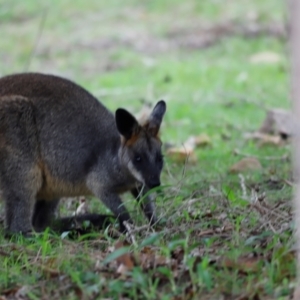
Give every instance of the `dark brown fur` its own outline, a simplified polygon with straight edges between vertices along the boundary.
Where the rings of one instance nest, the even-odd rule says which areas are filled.
[[[121,221],[130,221],[130,217],[119,196],[122,192],[139,190],[144,184],[144,194],[151,188],[160,184],[159,176],[162,168],[161,153],[161,144],[156,137],[166,108],[165,104],[162,100],[157,104],[149,118],[150,130],[139,125],[134,117],[124,109],[117,109],[115,116],[88,92],[71,81],[54,76],[32,73],[7,76],[0,79],[0,185],[5,202],[6,222],[7,230],[11,232],[29,232],[33,228],[38,231],[43,230],[51,221],[60,198],[67,196],[94,195],[103,201]],[[152,200],[149,198],[144,200],[144,212],[153,223],[156,219]],[[143,157],[142,162],[137,162],[137,156]]]

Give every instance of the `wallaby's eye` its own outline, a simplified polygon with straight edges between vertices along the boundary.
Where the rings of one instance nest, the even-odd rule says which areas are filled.
[[[135,161],[137,162],[141,162],[141,156],[137,155],[135,157]]]

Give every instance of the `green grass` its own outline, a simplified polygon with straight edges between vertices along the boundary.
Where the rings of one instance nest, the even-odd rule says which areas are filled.
[[[153,104],[160,99],[165,99],[168,107],[162,130],[162,141],[179,146],[191,136],[205,133],[211,138],[211,145],[195,150],[197,163],[176,163],[166,155],[166,163],[162,178],[163,185],[158,194],[157,205],[163,224],[154,234],[144,229],[136,234],[137,244],[129,247],[130,252],[139,258],[133,269],[127,276],[116,273],[118,265],[110,248],[116,243],[107,232],[94,233],[73,238],[56,236],[48,231],[29,240],[19,237],[9,240],[0,235],[0,294],[8,298],[20,294],[26,299],[86,299],[103,298],[120,299],[120,295],[132,299],[235,299],[242,296],[252,299],[287,299],[292,294],[296,275],[292,233],[291,209],[292,189],[286,181],[292,181],[291,171],[290,145],[259,147],[257,143],[245,139],[243,134],[259,129],[268,108],[290,108],[287,48],[285,37],[263,33],[253,36],[248,31],[254,22],[258,27],[283,25],[286,18],[284,3],[278,0],[252,1],[191,0],[113,1],[31,1],[1,0],[0,75],[26,71],[33,71],[58,74],[69,78],[84,86],[112,110],[122,106],[138,114],[144,102]],[[245,173],[242,177],[228,172],[229,168],[244,156],[240,154],[258,156],[263,170]],[[275,52],[283,58],[277,63],[252,64],[251,57],[261,52]],[[146,224],[134,201],[125,195],[124,200],[138,226]],[[92,211],[108,212],[97,199],[91,199],[89,206]],[[202,40],[212,37],[212,42],[202,48]],[[62,203],[61,214],[70,214],[66,206]],[[255,197],[263,200],[255,206],[250,203]],[[248,195],[243,194],[243,180]],[[246,28],[243,34],[239,33],[242,28]]]

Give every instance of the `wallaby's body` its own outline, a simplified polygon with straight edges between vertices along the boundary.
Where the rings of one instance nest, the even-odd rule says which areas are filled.
[[[126,110],[118,109],[115,115],[109,111],[88,92],[71,81],[54,76],[32,73],[7,76],[0,79],[0,186],[5,203],[6,225],[9,232],[30,232],[33,228],[38,231],[43,230],[50,223],[60,198],[65,196],[94,195],[103,201],[121,221],[130,221],[130,217],[118,195],[129,190],[137,197],[143,184],[143,193],[160,184],[160,175],[162,168],[161,143],[157,135],[166,107],[163,101],[158,102],[144,127],[138,124],[135,118]],[[156,220],[153,203],[148,197],[143,206],[144,212],[152,223]]]

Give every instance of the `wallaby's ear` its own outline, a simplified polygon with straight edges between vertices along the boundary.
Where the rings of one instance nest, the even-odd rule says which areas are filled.
[[[121,108],[120,108],[116,110],[115,117],[117,128],[120,134],[126,138],[124,139],[129,139],[134,135],[138,133],[140,127],[135,117],[126,110]]]
[[[163,117],[166,111],[166,105],[165,101],[161,100],[156,104],[150,116],[146,125],[147,130],[154,136],[155,136],[158,134]]]

